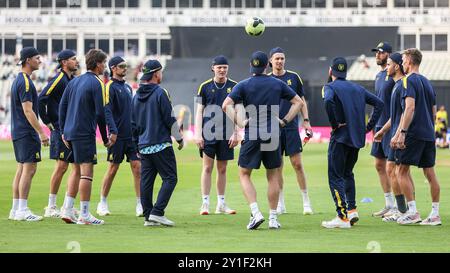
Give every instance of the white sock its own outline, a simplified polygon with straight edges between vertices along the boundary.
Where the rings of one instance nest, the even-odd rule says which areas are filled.
[[[19,209],[19,199],[13,199],[12,207],[13,208],[11,209],[15,211]]]
[[[56,201],[57,195],[55,194],[49,194],[48,205],[48,207],[55,207],[56,205]]]
[[[432,208],[431,215],[434,216],[439,216],[439,202],[432,202]]]
[[[100,202],[103,204],[107,204],[107,197],[101,196],[100,198]]]
[[[209,205],[209,195],[202,195],[202,198],[204,205],[205,203]]]
[[[253,216],[260,212],[258,206],[259,205],[255,202],[250,204],[251,212]]]
[[[66,194],[64,204],[64,208],[67,209],[73,209],[74,205],[75,198],[71,197],[70,196]]]
[[[87,218],[89,215],[89,203],[91,202],[87,201],[80,201],[80,205],[81,215],[83,218]]]
[[[394,196],[392,192],[387,192],[389,193],[384,193],[386,208],[393,208],[395,205]]]
[[[18,199],[19,203],[19,211],[23,211],[24,210],[28,207],[27,203],[27,199]]]
[[[408,212],[411,213],[415,214],[416,212],[417,214],[416,203],[415,201],[410,201],[409,203],[408,201],[408,205],[409,209]]]
[[[280,189],[279,194],[278,207],[284,207],[285,205],[284,199],[284,195],[283,190]]]
[[[277,219],[277,212],[276,210],[272,210],[272,208],[269,212],[269,219]]]
[[[305,204],[309,205],[310,203],[309,197],[308,195],[308,191],[306,188],[305,190],[301,190],[301,192],[303,200],[303,204],[305,205]]]
[[[141,204],[141,198],[140,197],[136,197],[136,202],[138,205]]]
[[[218,205],[223,205],[225,202],[225,196],[223,195],[218,195]]]

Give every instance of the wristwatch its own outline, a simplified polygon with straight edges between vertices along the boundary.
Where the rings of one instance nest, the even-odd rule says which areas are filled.
[[[288,122],[284,117],[282,120],[284,123],[285,126],[286,124],[287,126]]]
[[[408,133],[407,132],[407,130],[403,129],[402,128],[400,132],[404,134]]]
[[[303,121],[305,122],[309,122],[310,121],[309,118],[304,118]]]

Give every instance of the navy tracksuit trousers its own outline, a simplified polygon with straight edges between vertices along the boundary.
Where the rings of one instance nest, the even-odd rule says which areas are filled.
[[[153,154],[141,154],[141,179],[140,183],[141,197],[141,201],[143,208],[145,220],[148,220],[150,214],[158,216],[164,216],[164,211],[167,206],[173,192],[177,183],[177,172],[175,155],[172,147],[168,147],[161,151]],[[155,179],[158,173],[162,179],[162,185],[158,194],[157,199],[155,204],[153,204],[153,191]]]
[[[328,172],[329,184],[332,196],[336,205],[336,209],[338,216],[342,219],[347,219],[347,210],[351,210],[356,208],[355,194],[356,196],[355,183],[353,169],[357,161],[359,149],[337,142],[332,135],[331,137],[328,150]]]

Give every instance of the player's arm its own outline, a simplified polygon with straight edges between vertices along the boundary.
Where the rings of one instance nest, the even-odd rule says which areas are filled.
[[[170,130],[172,135],[175,139],[179,145],[177,149],[182,149],[184,145],[182,132],[180,128],[176,119],[173,114],[173,108],[170,100],[170,96],[167,90],[163,89],[163,91],[159,96],[159,102],[160,109],[162,116],[163,121]]]
[[[43,123],[47,125],[47,126],[50,130],[54,130],[55,129],[53,125],[52,123],[51,125],[50,119],[48,115],[47,107],[49,98],[52,93],[48,93],[49,86],[51,86],[51,82],[49,82],[46,87],[42,90],[38,98],[38,101],[39,115]]]
[[[310,124],[309,113],[307,103],[304,94],[304,87],[303,82],[299,75],[297,75],[298,79],[298,83],[296,92],[300,97],[303,101],[304,104],[302,108],[301,109],[301,114],[303,118],[303,127],[305,128],[306,132],[309,136],[310,137],[312,137],[313,133],[312,128]]]
[[[368,104],[374,107],[373,113],[372,114],[367,125],[366,126],[366,132],[368,132],[372,130],[380,117],[383,111],[383,107],[384,105],[383,101],[376,96],[370,92],[364,89],[365,94],[365,98],[366,104]]]
[[[105,119],[108,126],[109,132],[109,139],[113,141],[115,143],[117,139],[118,130],[117,127],[116,122],[115,124],[113,113],[114,109],[113,102],[117,99],[116,92],[114,88],[110,88],[111,86],[112,85],[107,85],[105,91],[105,99],[106,97],[105,106]]]
[[[389,120],[385,123],[381,129],[376,132],[373,138],[374,141],[377,142],[381,142],[382,139],[386,133],[386,132],[390,130],[391,126],[391,118],[389,118]]]
[[[105,110],[106,100],[104,86],[102,82],[100,80],[92,79],[92,89],[91,87],[92,96],[94,103],[96,115],[96,120],[102,139],[105,146],[110,146],[109,140],[107,134],[105,118]]]
[[[132,141],[137,149],[138,145],[139,139],[139,128],[137,122],[137,116],[136,111],[138,110],[134,107],[134,103],[135,99],[133,96],[132,102],[131,121],[132,137]]]
[[[242,89],[243,83],[238,83],[238,84],[234,86],[231,93],[227,96],[222,105],[222,109],[226,114],[234,123],[236,125],[240,128],[244,128],[247,124],[249,120],[245,118],[245,110],[243,114],[238,107],[236,110],[235,106],[236,102],[242,102],[243,100]],[[240,113],[239,115],[237,114]]]
[[[201,149],[203,149],[204,145],[204,141],[202,135],[203,118],[203,114],[205,106],[204,104],[205,102],[205,98],[203,97],[202,86],[200,86],[198,92],[196,99],[196,108],[197,106],[195,117],[195,137],[194,137],[196,145]]]
[[[26,102],[22,102],[22,107],[25,115],[28,121],[38,134],[41,141],[44,146],[48,146],[49,144],[49,139],[42,129],[39,122],[38,118],[34,112],[33,109],[33,103],[30,101],[24,101]]]
[[[334,90],[327,86],[322,87],[322,94],[325,106],[325,108],[331,126],[333,130],[339,128],[339,124],[336,119],[336,103],[334,99],[335,95]]]
[[[400,149],[405,149],[405,141],[406,133],[413,119],[415,110],[415,103],[416,91],[410,83],[408,87],[408,78],[404,78],[403,81],[402,98],[404,99],[405,107],[402,115],[402,119],[399,126],[400,133],[396,140],[396,147]]]
[[[298,114],[301,110],[303,108],[304,104],[303,100],[297,95],[294,96],[294,97],[289,100],[291,104],[291,106],[287,114],[281,119],[283,127],[293,120]]]

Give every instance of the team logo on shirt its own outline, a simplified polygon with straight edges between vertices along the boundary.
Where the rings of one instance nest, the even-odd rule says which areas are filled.
[[[291,79],[288,79],[287,82],[288,85],[292,85],[292,83]]]
[[[215,89],[212,89],[211,92],[214,93],[215,91]]]
[[[230,87],[228,88],[227,89],[227,93],[231,93],[232,88]]]

